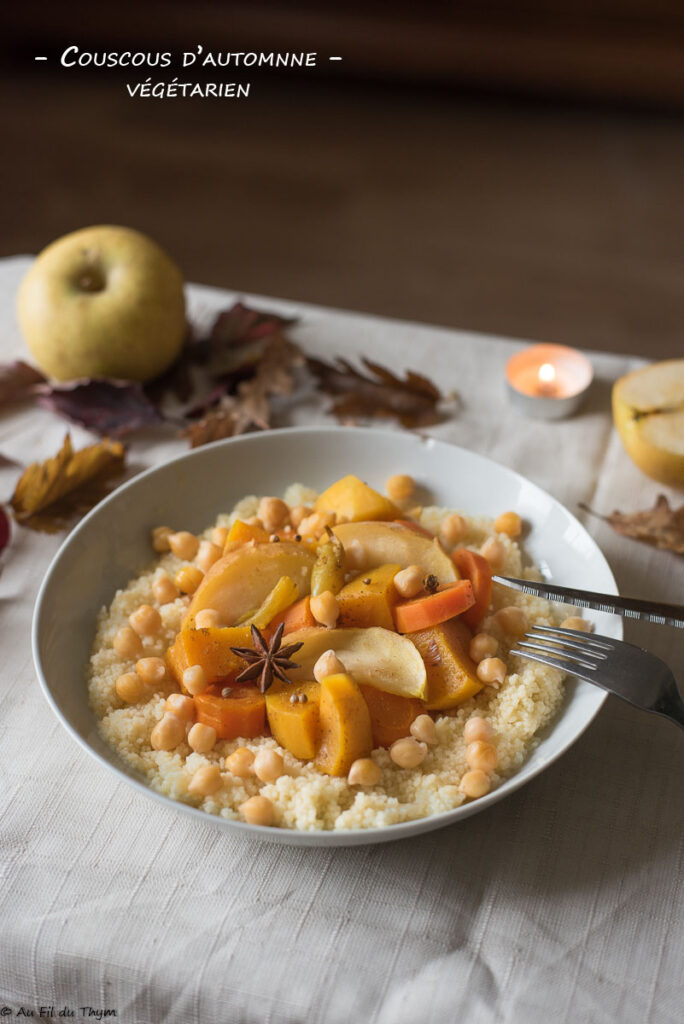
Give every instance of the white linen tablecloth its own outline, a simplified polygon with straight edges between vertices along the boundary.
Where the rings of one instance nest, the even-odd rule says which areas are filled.
[[[234,838],[148,801],[90,758],[63,730],[41,694],[30,656],[30,623],[37,587],[61,539],[16,529],[0,581],[2,656],[0,691],[0,1000],[0,1013],[13,1020],[20,1010],[73,1010],[76,1019],[94,1019],[107,1008],[127,1024],[159,1024],[166,1021],[414,1024],[420,1022],[680,1024],[683,1012],[684,900],[684,737],[676,727],[609,698],[596,721],[566,756],[513,796],[459,825],[393,844],[325,850],[282,847]],[[563,423],[545,424],[523,418],[506,403],[502,368],[518,342],[266,300],[303,318],[296,335],[307,348],[325,355],[366,353],[394,367],[424,369],[446,390],[459,390],[463,404],[455,418],[431,430],[434,435],[481,452],[522,472],[574,510],[581,499],[601,510],[646,508],[663,489],[633,468],[610,425],[609,384],[638,361],[593,354],[598,381],[584,412]],[[682,558],[620,537],[598,521],[587,520],[626,594],[682,602]],[[22,407],[0,416],[0,452],[26,463],[55,453],[66,425],[48,412]],[[28,257],[0,262],[0,361],[22,355],[13,298]],[[684,659],[679,631],[634,624],[625,635],[669,660],[682,682]],[[133,446],[132,461],[145,466],[183,449],[185,443],[151,434]],[[228,305],[233,295],[190,286],[191,306],[201,316]],[[19,471],[3,468],[0,497],[8,499]],[[89,436],[75,428],[79,444]]]

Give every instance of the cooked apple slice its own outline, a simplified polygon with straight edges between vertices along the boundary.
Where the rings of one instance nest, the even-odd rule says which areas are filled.
[[[282,577],[286,576],[295,582],[300,598],[308,593],[311,573],[316,556],[311,549],[301,543],[281,541],[281,542],[242,547],[219,559],[207,573],[194,594],[184,624],[185,628],[191,624],[197,612],[203,609],[215,609],[224,625],[233,625],[259,608]]]
[[[295,682],[312,680],[314,664],[325,651],[332,649],[359,685],[365,684],[400,696],[422,698],[425,692],[426,671],[423,659],[413,643],[400,635],[380,627],[332,629],[321,628],[305,629],[290,633],[287,639],[288,644],[301,641],[303,645],[293,657],[299,667],[288,672],[288,676]]]
[[[333,529],[345,548],[348,568],[364,570],[390,563],[398,563],[402,568],[411,565],[419,565],[426,573],[435,575],[440,583],[451,583],[459,578],[454,563],[441,547],[437,539],[430,539],[401,524],[377,522],[357,522],[336,525]]]

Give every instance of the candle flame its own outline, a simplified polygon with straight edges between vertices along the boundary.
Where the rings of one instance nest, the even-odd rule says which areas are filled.
[[[553,382],[556,377],[556,371],[554,366],[550,363],[545,363],[540,366],[538,373],[539,381],[545,384]]]

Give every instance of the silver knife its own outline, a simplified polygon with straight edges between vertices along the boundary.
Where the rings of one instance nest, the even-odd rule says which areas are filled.
[[[628,618],[641,619],[658,624],[684,628],[684,606],[622,597],[559,586],[545,582],[537,582],[495,575],[492,581],[528,594],[544,598],[548,600],[619,615]]]

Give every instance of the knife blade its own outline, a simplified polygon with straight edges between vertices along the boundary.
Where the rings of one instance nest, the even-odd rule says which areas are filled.
[[[655,602],[564,587],[549,583],[524,580],[516,578],[493,575],[492,581],[528,594],[544,598],[551,601],[565,603],[580,607],[619,615],[626,618],[639,619],[662,625],[684,628],[684,606]]]

